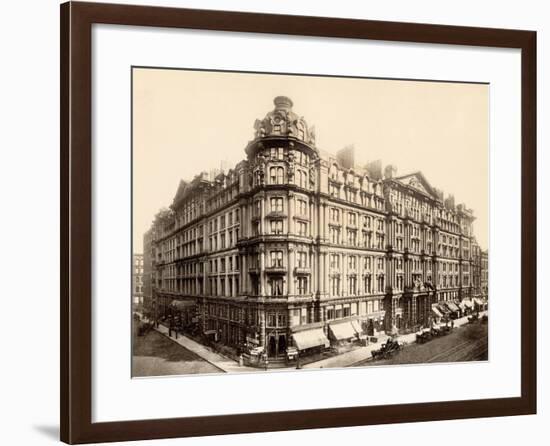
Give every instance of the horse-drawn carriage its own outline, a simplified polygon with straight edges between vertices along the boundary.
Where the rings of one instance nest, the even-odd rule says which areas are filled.
[[[468,316],[468,322],[471,323],[477,322],[479,319],[479,314],[477,313],[473,313],[472,315]]]
[[[402,346],[396,339],[389,338],[386,342],[382,344],[380,348],[372,351],[371,353],[373,360],[380,359],[386,359],[390,357],[402,348]]]
[[[427,342],[433,338],[434,334],[431,329],[425,329],[421,331],[416,333],[416,342],[420,344],[423,343]]]

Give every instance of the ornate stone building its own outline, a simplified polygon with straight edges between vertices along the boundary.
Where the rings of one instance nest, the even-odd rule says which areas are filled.
[[[158,315],[163,317],[182,300],[196,305],[201,332],[234,346],[248,344],[263,346],[270,356],[279,356],[291,343],[302,350],[333,340],[345,339],[361,332],[404,330],[429,323],[432,305],[441,300],[459,300],[472,295],[472,212],[432,187],[420,172],[398,177],[392,165],[383,170],[379,161],[363,167],[355,165],[353,147],[348,147],[333,155],[323,153],[316,146],[314,128],[292,110],[292,101],[286,97],[275,97],[275,109],[255,123],[255,135],[245,148],[246,158],[231,170],[214,175],[200,173],[190,182],[181,181],[169,211],[155,222],[151,243],[154,253],[152,283]]]

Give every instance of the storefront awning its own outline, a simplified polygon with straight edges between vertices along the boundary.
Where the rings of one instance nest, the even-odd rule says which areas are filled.
[[[464,300],[463,299],[462,304],[468,308],[472,308],[473,307],[473,303],[469,300]]]
[[[307,330],[305,331],[294,333],[292,335],[295,344],[298,350],[304,350],[315,347],[321,346],[328,347],[330,344],[322,329],[318,327],[318,329]]]
[[[452,302],[449,301],[445,302],[445,304],[451,311],[455,311],[456,312],[460,311],[460,308],[455,304]]]
[[[432,311],[436,316],[437,317],[441,318],[442,316],[443,318],[443,315],[436,306],[432,307]]]
[[[474,303],[476,303],[478,305],[483,307],[485,304],[486,303],[482,300],[478,298],[473,298]]]
[[[176,309],[181,310],[191,308],[195,306],[195,302],[190,300],[181,300],[175,299],[171,301],[171,306]]]
[[[439,309],[439,311],[445,314],[449,314],[450,312],[450,310],[444,305],[439,304],[437,307],[433,307]]]
[[[345,323],[334,324],[330,324],[329,327],[333,335],[336,340],[342,340],[349,339],[355,337],[356,332],[350,322],[343,322]]]
[[[356,332],[356,333],[360,335],[364,333],[363,332],[361,325],[358,320],[354,320],[350,322],[353,328]]]

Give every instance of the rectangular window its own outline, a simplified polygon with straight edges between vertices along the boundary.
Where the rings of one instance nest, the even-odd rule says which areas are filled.
[[[283,198],[279,197],[275,197],[270,199],[271,207],[271,212],[283,212]]]
[[[356,230],[347,229],[347,235],[348,243],[349,245],[356,246],[357,242],[357,234]]]
[[[303,295],[307,293],[307,277],[298,277],[297,284],[297,291],[299,295]]]
[[[298,268],[306,268],[307,266],[307,253],[305,252],[298,252],[297,255],[297,264]]]
[[[281,220],[271,220],[271,233],[274,234],[282,234],[283,232],[283,221]]]
[[[271,251],[270,256],[271,254],[271,266],[274,267],[283,267],[283,252],[281,251]]]
[[[283,279],[281,278],[274,278],[269,281],[269,282],[271,290],[271,296],[279,296],[283,295]]]
[[[298,235],[303,236],[307,236],[307,223],[305,222],[298,222]]]
[[[299,199],[298,201],[297,199],[297,205],[298,209],[297,211],[299,216],[307,216],[307,202],[304,200]]]

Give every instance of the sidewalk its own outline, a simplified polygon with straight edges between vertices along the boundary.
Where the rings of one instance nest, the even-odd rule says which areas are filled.
[[[241,366],[235,361],[222,355],[199,343],[179,333],[177,340],[173,335],[170,339],[196,354],[222,371],[228,373],[256,372],[262,370],[254,367]],[[303,369],[329,368],[336,367],[349,367],[359,362],[371,358],[373,350],[378,349],[388,337],[384,337],[377,342],[332,357],[309,363],[302,366]],[[416,333],[410,333],[396,337],[398,341],[411,344],[416,342]],[[454,327],[456,328],[468,323],[468,317],[467,316],[454,320]],[[161,324],[155,330],[168,337],[168,328]],[[480,317],[487,313],[487,310],[479,313]],[[279,370],[283,370],[288,368],[280,368]]]
[[[355,349],[346,353],[311,363],[303,366],[304,369],[319,368],[342,367],[349,367],[358,362],[363,361],[372,357],[372,351],[378,349],[385,340],[386,339],[381,339],[379,342]],[[410,333],[396,337],[398,341],[408,344],[416,343],[416,333]],[[454,320],[454,327],[456,328],[468,323],[468,316],[464,316],[464,317]],[[487,313],[486,311],[478,313],[480,317]]]
[[[207,347],[179,333],[176,340],[175,336],[170,337],[171,340],[179,344],[226,373],[240,373],[245,372],[258,371],[258,369],[256,368],[241,366],[235,361],[211,350]],[[155,328],[158,332],[168,337],[168,328],[161,324],[159,324],[158,328]]]

